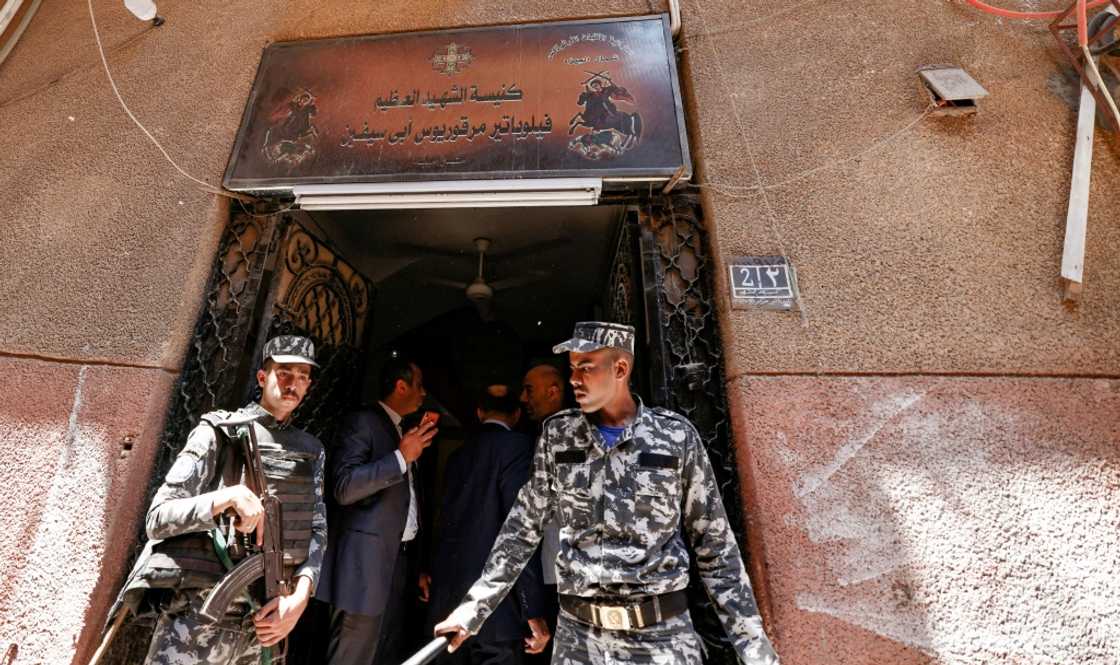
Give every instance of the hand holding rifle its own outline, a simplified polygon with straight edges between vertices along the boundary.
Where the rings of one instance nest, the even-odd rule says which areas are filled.
[[[310,579],[304,576],[298,576],[294,591],[290,594],[273,597],[258,611],[252,616],[259,643],[265,647],[273,646],[283,640],[294,628],[309,601],[311,592]]]
[[[216,491],[211,514],[215,517],[231,510],[235,513],[234,528],[243,533],[256,532],[255,541],[258,547],[263,545],[264,539],[265,521],[264,517],[265,513],[263,505],[259,497],[244,485],[234,485]]]

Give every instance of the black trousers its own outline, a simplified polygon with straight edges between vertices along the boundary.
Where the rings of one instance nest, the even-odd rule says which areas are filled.
[[[395,564],[387,604],[381,615],[369,616],[332,608],[330,627],[331,636],[326,661],[327,665],[377,665],[383,663],[398,665],[407,656],[400,656],[403,629],[409,601],[415,593],[408,580],[415,578],[408,545],[404,544]]]
[[[418,593],[417,580],[418,579],[416,541],[403,543],[395,565],[393,577],[380,631],[380,639],[376,651],[376,657],[373,661],[373,665],[398,665],[411,655],[410,648],[414,646],[416,621],[412,621]]]

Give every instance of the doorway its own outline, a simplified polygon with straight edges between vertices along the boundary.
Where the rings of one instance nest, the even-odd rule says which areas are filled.
[[[634,389],[647,404],[669,407],[691,418],[707,443],[726,507],[742,547],[746,543],[724,391],[722,353],[712,299],[712,262],[697,200],[676,192],[670,195],[622,195],[609,204],[581,207],[311,212],[235,212],[219,247],[205,301],[175,394],[148,496],[159,483],[200,415],[214,408],[235,408],[254,397],[251,377],[262,343],[274,334],[299,332],[314,338],[323,368],[295,423],[330,443],[333,423],[344,410],[375,399],[376,372],[387,355],[400,352],[418,360],[431,396],[451,418],[440,425],[449,449],[471,425],[471,396],[479,386],[498,381],[518,382],[529,360],[550,356],[553,343],[568,338],[575,320],[602,319],[631,324],[639,331]],[[708,647],[708,663],[736,662],[702,588],[693,584],[693,617]],[[322,607],[302,621],[289,664],[321,662]],[[108,662],[133,662],[128,654],[142,653],[151,630],[140,625],[118,642]],[[486,299],[477,295],[481,259],[481,278],[492,294]]]

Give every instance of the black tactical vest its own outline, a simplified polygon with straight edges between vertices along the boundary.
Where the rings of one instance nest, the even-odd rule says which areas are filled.
[[[255,426],[268,492],[281,500],[284,537],[284,565],[288,576],[308,557],[316,498],[314,468],[318,455],[318,441],[300,430],[272,431],[255,421],[250,426]],[[210,533],[188,533],[152,544],[150,556],[139,561],[125,588],[196,589],[212,586],[227,572],[217,556]],[[242,426],[230,427],[222,424],[232,414],[218,410],[202,416],[202,421],[214,428],[220,448],[217,474],[206,492],[243,483],[245,462],[239,436],[247,436]],[[222,517],[218,521],[225,533],[228,518]]]
[[[269,450],[262,443],[261,454],[263,471],[267,479],[268,492],[279,499],[282,505],[282,519],[284,539],[284,568],[294,568],[307,560],[311,539],[311,528],[314,515],[316,500],[314,481],[314,466],[318,456],[310,453],[281,450]]]

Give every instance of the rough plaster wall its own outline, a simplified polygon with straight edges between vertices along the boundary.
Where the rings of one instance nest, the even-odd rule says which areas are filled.
[[[0,538],[0,558],[7,572],[0,579],[0,654],[14,644],[18,647],[18,663],[69,663],[82,640],[83,629],[91,609],[103,613],[134,540],[133,524],[140,513],[146,482],[143,470],[150,467],[170,379],[166,372],[80,365],[62,366],[44,361],[0,359],[0,370],[6,378],[6,398],[0,409],[0,512],[7,516]],[[124,454],[121,440],[130,436],[133,449]]]
[[[777,4],[761,0],[685,0],[684,57],[695,108],[692,137],[701,171],[696,179],[715,185],[704,190],[718,255],[789,254],[798,270],[805,316],[727,310],[724,271],[716,273],[727,327],[729,373],[819,372],[834,373],[939,373],[1120,375],[1120,263],[1116,259],[1120,233],[1115,207],[1120,198],[1120,138],[1099,132],[1095,146],[1086,257],[1085,301],[1077,311],[1062,308],[1058,284],[1076,117],[1068,99],[1076,90],[1051,34],[1040,23],[1003,21],[948,0],[823,1]],[[991,93],[973,119],[924,118],[911,127],[927,103],[915,73],[920,66],[941,63],[965,66]],[[1055,0],[1030,4],[1043,9],[1063,4]],[[760,181],[770,188],[764,194],[749,189]],[[1027,5],[1004,0],[1001,6]]]
[[[9,612],[0,623],[0,643],[19,643],[25,659],[46,662],[66,662],[75,647],[89,601],[89,590],[97,581],[99,570],[98,562],[103,553],[100,530],[104,522],[110,460],[106,459],[105,430],[96,426],[82,426],[77,419],[83,405],[83,393],[88,367],[79,368],[71,407],[61,441],[50,426],[29,426],[21,421],[0,420],[0,431],[7,431],[12,438],[44,445],[43,451],[51,453],[48,463],[36,469],[42,481],[39,505],[30,514],[21,512],[6,539],[17,533],[23,535],[17,542],[4,544],[5,551],[15,546],[25,551],[26,561],[5,582],[4,594]],[[44,614],[50,614],[50,623],[41,621]],[[13,482],[6,487],[17,488],[23,483]]]
[[[1120,381],[1108,380],[749,377],[736,382],[737,402],[751,452],[740,449],[740,463],[750,466],[761,497],[753,519],[762,529],[783,662],[788,664],[909,662],[1108,665],[1120,662],[1120,531],[1120,449]],[[911,647],[912,653],[883,660],[876,650],[892,648],[884,640]]]

